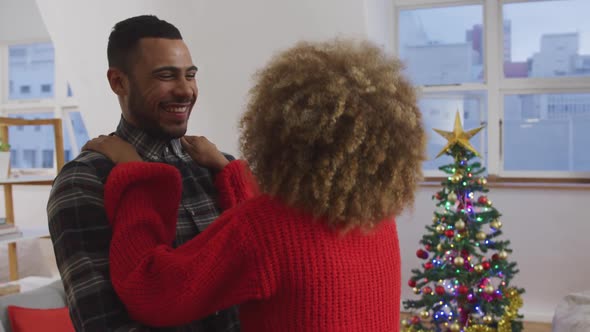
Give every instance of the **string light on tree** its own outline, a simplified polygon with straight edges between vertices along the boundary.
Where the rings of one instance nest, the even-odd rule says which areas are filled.
[[[418,259],[426,260],[422,265],[422,269],[414,269],[408,284],[416,294],[414,299],[404,301],[404,308],[413,312],[412,317],[402,322],[404,332],[428,331],[495,332],[522,331],[522,325],[517,310],[523,305],[520,296],[525,290],[511,286],[510,281],[518,271],[515,262],[509,261],[509,241],[501,239],[503,225],[499,211],[495,208],[488,196],[487,181],[483,175],[485,170],[477,159],[479,154],[469,141],[482,127],[464,131],[462,126],[459,112],[456,113],[453,131],[434,130],[448,140],[437,157],[445,154],[453,158],[453,163],[438,168],[448,175],[442,182],[443,188],[432,196],[437,205],[432,220],[420,242],[422,246],[415,252]]]

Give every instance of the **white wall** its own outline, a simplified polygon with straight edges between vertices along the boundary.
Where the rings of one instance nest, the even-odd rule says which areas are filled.
[[[0,0],[0,43],[15,41],[26,41],[49,40],[50,38],[39,13],[35,0]]]
[[[118,107],[105,79],[106,63],[106,42],[111,26],[122,18],[142,13],[154,13],[174,23],[181,29],[199,68],[200,96],[190,124],[190,132],[208,136],[226,151],[237,154],[237,122],[245,104],[251,74],[266,62],[273,52],[290,45],[300,38],[320,39],[337,35],[367,35],[388,48],[392,43],[382,29],[392,24],[382,6],[387,4],[387,0],[326,0],[322,1],[252,0],[247,2],[211,1],[177,1],[172,2],[130,0],[122,2],[113,1],[37,0],[56,46],[56,51],[70,71],[69,79],[80,102],[91,136],[113,130],[119,116]],[[524,313],[531,320],[549,320],[558,301],[567,293],[587,289],[590,273],[585,250],[590,225],[585,207],[590,201],[590,190],[552,190],[495,188],[488,194],[503,216],[505,238],[512,241],[513,259],[518,262],[521,271],[515,279],[515,284],[526,288]],[[415,255],[426,224],[430,223],[434,204],[430,197],[437,188],[421,188],[414,213],[399,218],[398,223],[402,251],[403,277],[404,284],[410,276],[410,270],[421,262]],[[46,188],[31,188],[16,191],[15,200],[17,217],[27,223],[45,222]],[[412,296],[410,287],[403,287],[402,300]],[[378,19],[365,19],[380,14]]]
[[[246,102],[247,93],[252,84],[251,77],[254,72],[263,66],[273,53],[290,46],[300,39],[318,40],[338,36],[365,36],[363,2],[356,0],[324,0],[320,1],[308,0],[250,0],[248,1],[191,1],[185,10],[191,14],[183,17],[172,12],[166,13],[165,17],[174,17],[171,21],[178,25],[191,49],[194,60],[199,68],[198,79],[200,94],[195,110],[191,118],[190,131],[210,137],[222,149],[237,156],[237,124]]]

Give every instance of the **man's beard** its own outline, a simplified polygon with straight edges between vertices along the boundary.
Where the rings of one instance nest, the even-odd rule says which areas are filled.
[[[129,96],[129,103],[128,107],[129,111],[136,123],[135,125],[140,129],[146,132],[153,137],[165,139],[179,138],[164,130],[160,125],[159,120],[151,111],[148,106],[143,102],[144,98],[137,92],[137,89],[131,89]]]

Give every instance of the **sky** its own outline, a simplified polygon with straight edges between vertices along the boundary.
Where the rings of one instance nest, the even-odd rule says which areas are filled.
[[[511,20],[512,30],[512,61],[525,61],[535,53],[539,51],[541,35],[552,33],[565,33],[578,32],[580,36],[579,54],[590,55],[590,0],[556,0],[552,1],[536,1],[521,3],[504,4],[503,9],[504,20]],[[443,43],[465,42],[465,31],[472,28],[476,24],[483,24],[483,5],[469,5],[465,6],[411,10],[413,16],[420,21],[431,41],[437,41]]]

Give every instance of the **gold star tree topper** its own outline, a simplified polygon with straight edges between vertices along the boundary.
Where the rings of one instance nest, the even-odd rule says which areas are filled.
[[[448,141],[446,145],[439,153],[436,157],[437,158],[444,154],[447,150],[451,148],[456,144],[458,144],[463,147],[473,152],[476,156],[480,156],[473,146],[470,144],[469,140],[485,127],[482,126],[465,132],[463,129],[460,117],[459,111],[457,111],[455,119],[454,128],[452,132],[440,130],[441,129],[432,129],[442,136]]]

